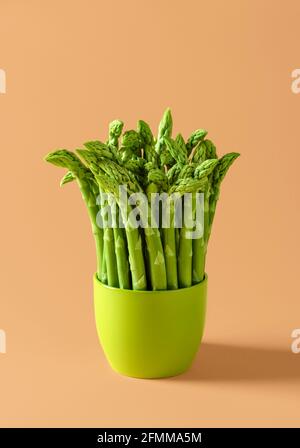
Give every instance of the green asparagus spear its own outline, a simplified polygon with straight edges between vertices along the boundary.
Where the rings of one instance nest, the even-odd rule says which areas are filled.
[[[102,267],[103,237],[103,231],[97,226],[97,215],[100,207],[97,204],[97,187],[94,178],[89,169],[86,168],[75,154],[67,150],[63,149],[49,153],[45,158],[46,161],[60,167],[67,168],[71,174],[67,173],[67,174],[61,184],[66,183],[66,176],[69,180],[72,177],[76,178],[78,184],[82,194],[82,196],[87,207],[88,213],[90,218],[96,246],[97,264],[97,274],[100,279]]]
[[[166,146],[166,150],[170,153],[171,157],[175,160],[175,162],[182,165],[182,166],[186,164],[187,162],[187,153],[185,145],[184,148],[180,139],[181,145],[179,142],[178,144],[176,140],[173,140],[169,137],[164,137],[164,139],[163,140]]]
[[[212,173],[218,163],[218,159],[208,159],[203,162],[196,167],[194,174],[195,178],[200,179],[207,178],[208,180],[206,187],[204,190],[204,202],[203,207],[204,211],[203,222],[203,235],[199,238],[193,239],[193,265],[192,280],[193,284],[197,284],[203,280],[205,272],[205,265],[207,249],[208,240],[209,220],[209,204],[208,200],[209,188],[209,180]],[[201,200],[201,198],[197,198],[196,200]]]
[[[158,167],[158,158],[154,145],[154,140],[152,132],[149,126],[145,121],[141,120],[139,120],[137,126],[137,130],[140,137],[142,146],[144,150],[144,157],[146,161],[152,163],[153,168],[154,167]]]
[[[116,210],[116,220],[117,226],[113,228],[116,254],[119,285],[121,289],[130,289],[131,287],[130,271],[129,267],[128,254],[127,241],[126,236],[125,229],[118,225],[120,217],[119,207],[117,205]]]
[[[189,156],[193,148],[197,146],[197,144],[203,140],[207,134],[207,133],[208,132],[203,129],[199,129],[195,131],[194,131],[188,139],[186,145],[187,151]]]
[[[169,108],[165,110],[165,111],[159,125],[158,132],[157,140],[156,142],[155,149],[159,157],[159,163],[160,167],[171,165],[175,162],[170,152],[166,149],[166,145],[164,139],[166,137],[171,137],[172,132],[173,122],[171,112]]]
[[[174,220],[174,202],[169,196],[167,205],[170,215],[170,222],[168,227],[162,229],[163,240],[163,244],[165,260],[166,267],[167,285],[167,289],[178,289],[177,264],[177,260],[176,237],[176,232]]]
[[[210,235],[214,217],[217,203],[219,198],[220,192],[220,187],[223,180],[228,170],[235,160],[241,154],[233,152],[225,155],[217,161],[218,163],[213,172],[211,184],[211,193],[209,199],[209,222],[208,239]]]
[[[124,124],[121,120],[113,120],[109,125],[109,134],[108,145],[118,149],[119,143],[119,139],[122,133],[123,128]]]
[[[104,226],[103,233],[103,249],[105,261],[106,272],[101,273],[103,278],[107,277],[107,282],[108,286],[115,287],[119,287],[119,280],[118,275],[116,254],[115,247],[114,232],[109,221],[110,217],[104,211],[105,208],[109,209],[109,201],[105,197],[105,193],[100,189],[99,189],[102,199],[101,198],[102,206],[102,218]]]
[[[76,178],[71,171],[68,171],[63,177],[60,182],[60,186],[62,186],[75,180],[76,180]]]

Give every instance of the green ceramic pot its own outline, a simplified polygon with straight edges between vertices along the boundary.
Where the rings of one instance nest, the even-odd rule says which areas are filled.
[[[125,290],[109,287],[101,283],[95,275],[94,280],[94,301],[97,330],[100,341],[106,356],[113,370],[127,376],[141,378],[159,378],[177,375],[187,370],[191,364],[199,347],[203,334],[205,318],[207,287],[207,275],[201,283],[189,288],[165,291],[143,291]]]

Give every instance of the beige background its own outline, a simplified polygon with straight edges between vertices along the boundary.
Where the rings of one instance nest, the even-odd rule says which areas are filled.
[[[299,426],[300,356],[291,353],[291,331],[300,326],[299,273],[299,126],[300,96],[291,92],[291,72],[300,65],[299,52],[300,32],[299,28],[300,2],[291,0],[140,1],[136,0],[0,0],[0,67],[7,71],[7,94],[0,96],[1,198],[1,266],[0,327],[7,333],[7,353],[0,356],[0,426],[7,426],[280,426]],[[209,306],[204,342],[192,369],[187,374],[168,380],[145,381],[119,377],[108,368],[97,339],[93,314],[91,277],[95,267],[95,254],[88,219],[75,184],[59,188],[60,171],[42,161],[43,154],[58,147],[73,148],[90,139],[105,138],[108,122],[121,117],[130,129],[138,118],[145,118],[155,129],[166,105],[172,107],[176,131],[180,129],[186,136],[197,127],[205,127],[217,145],[219,152],[238,151],[243,154],[224,183],[209,250]]]

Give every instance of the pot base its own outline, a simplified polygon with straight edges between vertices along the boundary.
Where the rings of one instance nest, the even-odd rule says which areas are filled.
[[[175,377],[180,375],[186,372],[190,367],[190,365],[188,366],[183,370],[178,371],[174,372],[173,371],[169,372],[167,372],[164,374],[160,374],[156,373],[155,375],[151,376],[147,376],[143,373],[139,375],[137,374],[133,374],[123,371],[117,370],[113,365],[109,363],[110,366],[113,371],[118,374],[124,376],[131,378],[138,379],[144,379],[149,380],[162,379]]]

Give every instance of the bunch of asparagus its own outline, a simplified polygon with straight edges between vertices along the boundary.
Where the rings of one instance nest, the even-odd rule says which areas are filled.
[[[186,142],[180,133],[172,139],[172,114],[167,108],[159,125],[157,138],[154,137],[148,124],[142,120],[137,121],[137,130],[129,130],[123,133],[123,121],[117,120],[110,123],[108,137],[105,143],[100,141],[91,141],[84,144],[84,149],[77,149],[75,153],[64,149],[52,152],[45,157],[46,161],[69,170],[61,180],[61,186],[76,179],[88,210],[96,245],[97,263],[97,275],[100,281],[110,286],[124,289],[145,290],[163,290],[189,287],[202,281],[205,274],[205,263],[207,248],[220,190],[220,186],[230,166],[240,154],[231,152],[218,159],[215,145],[206,138],[207,132],[202,129],[195,130]],[[170,198],[175,194],[180,197],[188,193],[192,196],[192,212],[194,217],[197,198],[196,193],[203,192],[204,204],[203,231],[199,237],[192,239],[190,235],[194,228],[183,219],[181,227],[175,224],[175,201],[169,201],[170,218],[167,226],[162,226],[159,216],[155,226],[149,224],[149,216],[153,217],[152,193],[164,193]],[[143,193],[147,199],[148,214],[139,211],[140,226],[133,225],[128,218],[133,210],[129,201],[126,206],[120,197],[120,185],[125,186],[127,196]],[[99,225],[99,213],[103,223],[109,221],[108,211],[117,225]],[[109,197],[114,197],[115,203],[110,202]]]

